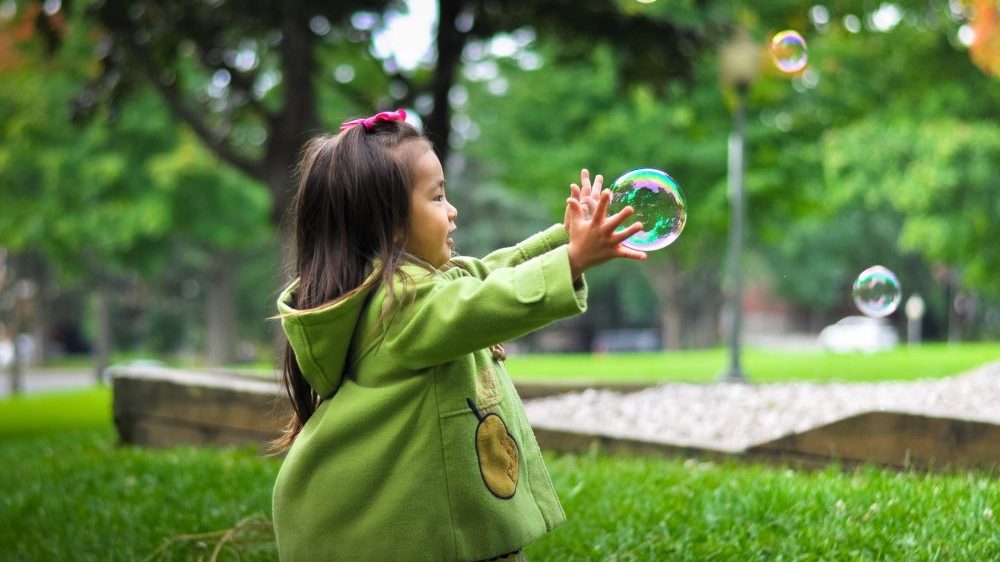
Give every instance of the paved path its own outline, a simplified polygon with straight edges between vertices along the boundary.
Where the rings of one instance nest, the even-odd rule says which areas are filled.
[[[25,394],[77,389],[90,387],[95,385],[95,376],[93,370],[85,368],[71,369],[45,369],[29,368],[24,376],[22,389]],[[4,372],[0,377],[0,397],[6,397],[10,394],[11,386],[10,372]]]

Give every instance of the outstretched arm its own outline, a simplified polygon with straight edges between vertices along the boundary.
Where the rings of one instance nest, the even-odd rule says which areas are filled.
[[[543,254],[568,243],[568,236],[563,226],[556,224],[541,232],[535,234],[513,246],[496,250],[481,259],[477,259],[465,256],[454,258],[456,262],[460,263],[478,277],[483,278],[495,269],[503,267],[512,267]]]
[[[474,351],[527,334],[559,319],[586,311],[586,290],[574,288],[567,246],[563,246],[514,266],[497,268],[482,279],[453,270],[426,277],[413,288],[413,299],[391,323],[382,345],[401,366],[412,371],[447,362]]]

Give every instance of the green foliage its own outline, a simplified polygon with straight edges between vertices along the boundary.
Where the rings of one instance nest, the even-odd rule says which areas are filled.
[[[180,241],[208,249],[234,249],[258,247],[272,236],[267,220],[270,199],[260,187],[213,158],[187,133],[182,134],[160,100],[146,90],[139,91],[128,103],[112,112],[105,109],[85,124],[72,122],[69,109],[85,79],[78,70],[85,50],[95,48],[89,27],[77,21],[66,40],[68,46],[51,59],[35,55],[27,61],[36,62],[4,73],[6,87],[0,88],[0,136],[6,140],[0,147],[0,206],[10,210],[0,218],[0,236],[13,251],[40,248],[59,272],[69,279],[88,279],[136,269],[150,275],[168,259],[171,244]],[[33,43],[27,43],[28,57]]]
[[[901,251],[897,243],[901,219],[895,212],[876,212],[856,206],[846,206],[833,216],[804,216],[787,227],[785,238],[778,243],[764,245],[763,250],[775,285],[782,296],[820,310],[831,309],[849,313],[852,306],[850,293],[854,278],[864,269],[874,264],[884,265],[905,279],[904,298],[914,292],[920,292],[926,295],[934,290],[933,282],[917,282],[927,270],[926,265],[913,253]]]
[[[517,72],[510,67],[508,91],[498,100],[482,84],[469,83],[474,119],[484,125],[479,139],[470,144],[466,152],[485,163],[513,192],[529,194],[551,211],[551,217],[561,219],[570,182],[578,183],[581,167],[604,175],[606,188],[620,175],[639,166],[665,169],[678,181],[687,196],[689,216],[686,228],[698,233],[694,240],[680,239],[670,250],[691,255],[720,240],[725,223],[725,169],[718,164],[725,161],[725,140],[718,133],[726,130],[727,117],[721,113],[721,95],[715,87],[692,91],[676,84],[665,97],[659,97],[647,86],[625,87],[614,75],[619,61],[609,49],[596,49],[591,59],[538,70]],[[546,59],[558,47],[542,43],[541,51]],[[711,79],[702,72],[699,79]]]
[[[75,11],[62,12],[68,22],[62,48],[53,53],[42,53],[39,39],[18,42],[20,65],[4,69],[0,97],[0,173],[0,205],[11,211],[0,216],[0,241],[16,254],[35,252],[43,256],[62,284],[128,288],[110,298],[115,345],[161,353],[196,347],[204,337],[204,303],[208,289],[214,281],[208,272],[218,262],[237,269],[247,262],[266,264],[273,272],[277,262],[270,222],[271,198],[259,183],[224,164],[173,118],[162,100],[149,89],[133,84],[127,102],[80,109],[80,103],[95,96],[88,83],[99,71],[90,61],[91,53],[102,48],[102,35]],[[238,310],[250,327],[241,337],[268,340],[262,307],[242,304],[268,302],[271,276],[261,277],[252,266],[253,287],[238,286]],[[243,130],[236,135],[252,147],[255,131]],[[86,112],[88,119],[75,119]]]
[[[499,248],[511,246],[552,225],[554,221],[549,219],[549,213],[526,194],[513,193],[494,182],[478,177],[475,171],[465,171],[461,180],[451,177],[448,187],[448,199],[458,210],[456,221],[458,246],[455,250],[464,255],[481,257]]]
[[[26,69],[12,78],[19,89],[0,88],[0,128],[6,141],[0,148],[0,181],[6,188],[0,191],[0,205],[9,210],[0,219],[0,236],[16,251],[29,247],[39,247],[69,279],[123,267],[150,268],[155,261],[157,244],[171,228],[167,194],[155,187],[143,163],[171,141],[169,121],[162,112],[157,112],[152,98],[140,99],[114,122],[77,129],[67,121],[65,109],[74,84],[66,75]]]
[[[752,151],[748,169],[753,245],[762,249],[779,293],[815,310],[849,311],[849,288],[858,271],[877,262],[889,266],[902,277],[905,293],[918,292],[937,304],[931,313],[943,318],[948,313],[945,291],[931,273],[931,264],[942,262],[961,268],[971,267],[970,288],[995,295],[996,285],[985,280],[982,239],[988,228],[969,235],[938,237],[938,247],[931,249],[932,230],[960,226],[967,213],[996,216],[996,182],[953,177],[964,159],[988,175],[992,170],[975,162],[996,160],[988,125],[975,126],[978,132],[959,141],[966,124],[995,121],[1000,103],[1000,83],[984,75],[970,61],[967,49],[955,40],[961,20],[942,6],[907,1],[894,3],[903,18],[890,30],[875,30],[867,19],[877,7],[848,1],[827,3],[829,23],[817,26],[791,16],[808,12],[788,3],[770,3],[759,8],[758,30],[778,31],[783,10],[790,28],[802,30],[808,41],[810,63],[803,75],[788,77],[765,62],[763,78],[753,88],[751,104],[760,119],[751,119],[749,144]],[[961,195],[940,184],[942,176],[974,184],[961,189],[975,191],[984,207],[970,210]],[[864,25],[858,33],[849,32],[843,22],[847,16],[857,16]],[[940,154],[946,143],[954,153],[950,160]]]
[[[269,242],[272,234],[268,218],[270,199],[266,191],[254,181],[224,165],[215,157],[206,151],[190,133],[183,133],[173,151],[159,155],[148,162],[148,169],[155,185],[170,197],[171,234],[202,248],[237,250],[254,248]]]
[[[562,220],[569,183],[578,183],[580,168],[588,168],[592,175],[603,174],[606,188],[621,174],[639,167],[664,169],[679,183],[687,199],[688,217],[684,233],[670,248],[653,254],[643,268],[611,263],[590,273],[593,306],[588,316],[594,328],[616,327],[638,321],[651,325],[659,320],[655,280],[669,268],[683,270],[679,301],[693,304],[686,317],[712,316],[713,303],[718,300],[718,275],[725,255],[723,251],[727,220],[725,172],[726,144],[724,133],[729,123],[720,91],[714,84],[714,65],[696,58],[695,84],[687,86],[677,82],[658,87],[639,82],[630,85],[617,74],[622,56],[608,47],[597,47],[585,59],[559,60],[560,44],[540,40],[530,48],[544,62],[540,70],[520,69],[521,62],[502,57],[471,62],[475,65],[497,65],[507,90],[498,97],[496,81],[466,81],[470,96],[468,116],[482,127],[478,135],[463,151],[513,193],[532,197],[537,205],[547,209],[553,220]],[[624,314],[615,309],[628,306]]]
[[[920,252],[930,260],[960,268],[968,285],[995,296],[1000,295],[996,280],[1000,273],[1000,209],[1000,175],[996,172],[1000,158],[1000,128],[991,123],[975,124],[957,120],[924,121],[871,119],[828,135],[826,142],[826,170],[830,182],[839,186],[847,203],[858,202],[869,209],[890,208],[903,216],[899,242],[903,248]]]
[[[452,96],[453,143],[467,162],[462,251],[479,254],[561,219],[566,189],[585,165],[610,181],[627,170],[651,165],[671,172],[688,196],[689,214],[685,233],[672,247],[655,254],[645,268],[615,268],[592,275],[595,300],[627,307],[629,321],[656,322],[654,287],[662,302],[665,271],[675,272],[686,329],[693,317],[716,319],[729,215],[726,189],[726,139],[731,127],[732,92],[720,86],[715,50],[736,23],[747,26],[761,49],[762,73],[750,90],[747,129],[748,252],[757,254],[760,277],[819,321],[850,308],[847,289],[858,270],[877,262],[889,266],[934,304],[932,314],[944,316],[946,295],[928,270],[936,262],[959,268],[968,287],[996,296],[998,204],[995,167],[1000,83],[976,69],[956,35],[965,18],[950,5],[904,0],[892,3],[903,17],[890,29],[876,29],[872,15],[887,5],[843,0],[824,3],[829,22],[816,22],[802,2],[561,2],[536,4],[505,0],[467,4],[473,24],[452,47],[464,46],[459,84],[470,96]],[[307,3],[295,23],[314,58],[315,107],[285,108],[291,78],[275,32],[289,12],[266,5],[251,13],[230,4],[87,2],[64,5],[67,33],[56,56],[43,56],[43,40],[22,44],[28,65],[5,73],[0,92],[0,206],[15,210],[0,217],[0,241],[14,249],[40,248],[66,277],[82,280],[107,271],[138,272],[171,295],[153,323],[165,335],[153,346],[164,350],[179,343],[178,326],[199,322],[170,314],[198,299],[176,303],[181,277],[200,276],[220,253],[254,262],[241,280],[242,319],[256,322],[270,311],[271,264],[259,252],[272,242],[266,214],[271,198],[259,184],[264,162],[282,171],[294,149],[278,122],[286,110],[327,124],[380,107],[404,105],[437,115],[449,93],[431,61],[409,70],[378,57],[371,38],[400,8],[399,3]],[[809,44],[810,65],[801,75],[782,75],[767,59],[765,44],[772,33],[785,28],[801,30]],[[221,142],[204,146],[178,124],[149,86],[173,88]],[[209,155],[222,145],[250,163],[256,184]],[[512,56],[488,54],[491,37],[503,35],[520,46]],[[82,105],[90,124],[73,125],[66,110]],[[133,31],[146,39],[146,55],[126,48]],[[226,70],[229,85],[209,94],[214,73]],[[329,31],[305,30],[313,15],[327,19]],[[140,60],[154,71],[155,84],[143,84]],[[234,65],[233,55],[251,53],[254,63]],[[849,31],[844,18],[857,16],[863,27]],[[368,24],[353,28],[359,9]]]

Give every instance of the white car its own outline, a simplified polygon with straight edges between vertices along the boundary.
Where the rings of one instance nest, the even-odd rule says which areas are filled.
[[[858,351],[872,353],[894,348],[898,344],[899,340],[896,329],[883,318],[874,318],[863,316],[848,316],[825,328],[820,332],[819,337],[820,344],[826,349],[836,353],[846,353]]]

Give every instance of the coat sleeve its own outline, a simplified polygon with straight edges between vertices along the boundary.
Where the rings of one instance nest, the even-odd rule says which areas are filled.
[[[493,270],[498,268],[515,266],[562,246],[568,244],[568,235],[562,224],[555,224],[547,229],[532,236],[513,246],[496,250],[480,259],[462,256],[454,259],[479,278],[485,278]]]
[[[435,276],[415,285],[413,299],[390,324],[383,341],[384,349],[404,368],[416,370],[447,362],[472,352],[534,331],[554,321],[586,311],[587,288],[583,283],[574,288],[566,247],[559,247],[511,267],[498,267],[483,278],[467,275]]]

